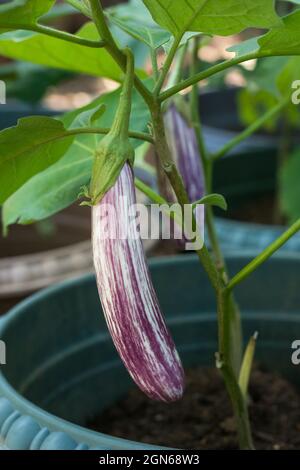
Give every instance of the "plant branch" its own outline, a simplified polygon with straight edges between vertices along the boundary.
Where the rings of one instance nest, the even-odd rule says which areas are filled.
[[[182,38],[182,35],[180,35],[175,38],[174,39],[172,46],[168,54],[163,67],[158,81],[154,89],[154,96],[158,96],[163,86],[171,66],[178,49]]]
[[[154,48],[150,48],[151,59],[152,67],[153,74],[156,81],[159,79],[159,72],[157,60],[157,56],[156,51]]]
[[[62,31],[43,25],[39,24],[33,25],[28,25],[16,24],[13,28],[28,31],[32,31],[59,39],[76,44],[88,47],[96,48],[105,47],[105,41],[94,41],[90,40]],[[5,25],[2,26],[5,28]]]
[[[253,449],[247,406],[243,398],[239,388],[237,376],[232,367],[232,351],[230,338],[232,321],[231,320],[233,300],[231,294],[225,289],[225,285],[206,246],[204,244],[202,249],[196,251],[200,261],[216,293],[218,310],[219,352],[222,363],[222,371],[227,390],[230,396],[236,417],[239,435],[239,439],[241,448],[249,449]],[[152,110],[152,122],[154,133],[156,148],[160,161],[165,172],[176,195],[178,202],[183,206],[190,203],[189,199],[182,181],[182,179],[173,160],[167,143],[162,113],[160,105],[156,102],[156,106]],[[197,223],[194,218],[193,223]]]
[[[245,267],[235,276],[234,276],[226,287],[227,291],[230,291],[249,276],[276,252],[291,238],[300,230],[300,219],[295,223],[276,240],[251,262]]]
[[[119,66],[125,73],[126,67],[127,61],[126,56],[122,50],[120,50],[113,37],[107,25],[101,2],[100,0],[89,0],[92,16],[94,22],[100,36],[105,42],[105,47],[107,51],[112,57]],[[134,79],[134,83],[136,88],[142,96],[147,104],[151,106],[153,99],[152,94],[137,76],[135,75]]]
[[[96,128],[85,128],[71,129],[67,131],[68,135],[89,134],[101,134],[105,135],[109,133],[111,129],[109,128],[98,128],[94,127]],[[128,135],[131,138],[144,141],[149,143],[154,144],[154,140],[153,138],[150,134],[136,131],[129,131]]]
[[[190,99],[190,104],[192,124],[195,130],[196,135],[201,159],[205,170],[206,170],[207,162],[209,157],[205,143],[200,115],[199,110],[199,92],[198,83],[195,83],[192,88]],[[192,41],[192,58],[190,70],[190,75],[194,76],[196,75],[198,60],[199,42],[199,38],[195,37]],[[207,191],[211,192],[211,188]]]
[[[163,118],[161,108],[159,104],[152,110],[152,120],[156,149],[163,169],[170,182],[179,203],[183,207],[190,202],[181,177],[171,156],[169,147],[167,143]],[[212,285],[217,292],[220,287],[218,272],[212,259],[205,245],[201,250],[197,250],[197,254],[204,268],[207,273]]]
[[[153,189],[138,178],[135,178],[135,186],[151,200],[155,203],[161,205],[169,205],[169,203],[159,194],[153,190]]]
[[[262,116],[238,135],[232,139],[227,143],[217,152],[211,157],[215,160],[217,160],[225,156],[228,152],[234,148],[240,143],[249,137],[262,127],[269,120],[273,117],[277,115],[289,102],[289,98],[284,98],[286,99],[282,100],[275,106],[269,110]]]
[[[251,53],[228,60],[221,63],[213,66],[208,69],[193,76],[172,87],[160,94],[159,101],[162,102],[183,90],[209,77],[241,63],[249,60],[258,58],[263,56],[260,53],[256,52],[255,53]]]
[[[213,162],[208,153],[204,137],[199,109],[199,93],[198,84],[194,84],[192,88],[190,99],[190,110],[193,128],[195,129],[200,156],[205,173],[205,181],[206,191],[211,194],[212,190],[212,182]],[[226,271],[225,262],[219,242],[215,227],[213,215],[213,211],[211,207],[206,207],[206,224],[212,250],[214,254],[218,270],[224,282],[227,283],[228,279],[228,276]],[[199,46],[199,38],[195,37],[192,41],[192,58],[190,70],[192,76],[196,75]]]
[[[63,134],[45,139],[44,141],[40,142],[36,145],[37,147],[43,145],[60,140],[70,137],[79,135],[90,134],[98,134],[105,135],[109,133],[111,129],[109,128],[86,128],[77,128],[66,130]],[[129,131],[129,137],[135,139],[142,140],[153,144],[154,142],[152,136],[149,134],[133,131]]]
[[[168,83],[169,87],[171,87],[179,83],[182,77],[185,57],[188,47],[188,42],[187,42],[177,51],[176,61],[174,65],[173,69],[170,73],[168,79]]]

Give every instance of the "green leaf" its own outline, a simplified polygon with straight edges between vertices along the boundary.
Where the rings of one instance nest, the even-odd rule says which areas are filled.
[[[197,201],[192,204],[194,209],[197,205],[203,204],[206,205],[210,205],[218,207],[226,211],[228,206],[224,196],[223,196],[219,194],[209,194]]]
[[[247,125],[249,125],[282,100],[282,97],[290,97],[293,91],[292,86],[295,80],[298,80],[300,75],[300,61],[299,57],[269,57],[260,59],[254,71],[244,71],[243,74],[247,81],[247,85],[239,94],[239,114],[243,122]],[[299,127],[299,108],[293,104],[291,99],[289,103],[285,106],[284,113],[285,118],[289,123],[291,127]],[[282,113],[274,117],[263,126],[268,130],[274,131],[276,129],[278,122],[282,117]]]
[[[2,217],[3,227],[5,228],[14,223],[27,224],[36,221],[42,220],[71,205],[77,198],[80,188],[88,183],[91,173],[93,160],[92,153],[87,157],[85,153],[69,151],[63,158],[43,172],[36,175],[9,198],[3,206]]]
[[[288,59],[288,60],[285,64],[281,69],[276,80],[276,84],[278,89],[282,95],[291,95],[292,85],[294,81],[299,80],[300,76],[300,57],[293,57]]]
[[[256,93],[262,90],[267,92],[279,98],[280,96],[278,87],[276,82],[278,75],[279,77],[287,64],[291,58],[283,56],[285,57],[273,57],[263,58],[257,61],[255,69],[250,71],[244,68],[245,67],[240,67],[244,77],[247,81],[247,85],[246,88],[252,93]]]
[[[268,28],[278,23],[280,20],[275,12],[273,0],[230,0],[189,0],[143,0],[151,13],[154,19],[159,25],[168,30],[176,37],[180,36],[187,31],[201,32],[207,34],[229,35],[238,33],[250,27],[255,27]]]
[[[17,126],[6,129],[0,133],[0,146],[1,150],[0,163],[0,205],[13,193],[35,174],[43,170],[54,163],[59,158],[63,155],[72,142],[72,138],[63,139],[67,134],[66,130],[62,122],[58,120],[43,116],[33,116],[35,117],[24,118],[19,120]]]
[[[24,31],[14,31],[0,35],[0,55],[20,60],[28,61],[37,64],[75,72],[84,73],[91,75],[106,77],[116,81],[121,81],[123,77],[123,73],[110,56],[103,48],[91,48],[71,43],[55,38],[46,36],[41,34]],[[86,23],[77,34],[87,39],[98,40],[98,34],[95,27],[92,23]]]
[[[252,93],[249,89],[245,88],[238,93],[238,107],[239,115],[241,119],[245,126],[249,126],[258,119],[269,110],[275,106],[278,102],[278,98],[271,93],[266,90],[262,89],[258,89]],[[274,131],[277,126],[278,120],[281,116],[275,116],[265,123],[264,128],[269,131]]]
[[[56,163],[31,179],[5,202],[3,206],[3,223],[4,227],[17,222],[25,224],[29,222],[45,219],[75,202],[82,186],[88,185],[90,180],[95,149],[103,136],[97,135],[79,135],[72,143],[63,157]],[[116,107],[119,101],[120,88],[111,93],[102,96],[83,108],[68,113],[61,118],[66,128],[76,128],[88,125],[91,118],[102,106],[106,106],[106,112],[93,122],[93,126],[110,127],[112,123]],[[138,93],[134,90],[130,128],[139,131],[146,131],[150,118],[148,109]],[[136,149],[141,145],[141,141],[132,140]]]
[[[131,0],[127,5],[121,4],[116,7],[109,9],[107,13],[107,16],[109,20],[128,34],[138,40],[143,42],[152,49],[156,49],[166,43],[170,38],[170,33],[160,28],[153,20],[147,9],[139,2]]]
[[[256,38],[251,39],[229,48],[228,50],[234,53],[239,57],[248,53],[255,53],[259,56],[270,56],[274,55],[278,56],[283,55],[300,55],[300,10],[298,10],[283,18],[281,24],[273,28],[266,34]]]
[[[300,186],[299,182],[300,168],[300,149],[297,149],[287,160],[281,169],[279,174],[280,180],[280,202],[281,208],[284,214],[288,219],[290,223],[294,223],[298,219],[300,218]]]
[[[56,0],[14,0],[0,6],[0,32],[8,31],[15,29],[21,29],[22,26],[35,25],[37,22],[38,18],[47,13],[51,9],[54,4]]]
[[[257,340],[258,336],[258,333],[255,333],[250,339],[245,352],[242,363],[239,378],[239,384],[242,394],[246,400],[248,395],[248,390],[251,373],[256,347]]]
[[[300,55],[300,12],[299,10],[283,18],[283,22],[281,26],[273,29],[269,31],[266,35],[262,36],[258,41],[260,48],[260,53],[263,54],[273,53],[277,55]]]

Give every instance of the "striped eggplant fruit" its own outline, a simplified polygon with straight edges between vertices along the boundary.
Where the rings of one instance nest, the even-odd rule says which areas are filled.
[[[130,165],[126,162],[115,185],[107,192],[101,202],[92,208],[93,240],[93,253],[99,293],[104,313],[115,347],[134,381],[151,399],[167,402],[176,401],[182,397],[184,390],[184,371],[173,341],[165,323],[149,273],[141,239],[132,224],[128,224],[128,216],[131,206],[136,203],[136,198],[133,175]],[[124,238],[124,226],[129,230]],[[114,208],[116,212],[108,211],[107,208]],[[103,234],[104,226],[106,231],[110,236]],[[105,213],[105,223],[102,222]]]
[[[198,147],[195,130],[190,126],[187,121],[177,109],[176,105],[173,102],[168,108],[164,116],[166,131],[166,135],[173,159],[177,166],[182,177],[185,188],[191,202],[195,202],[205,196],[205,180],[204,171]],[[202,238],[204,238],[205,205],[198,205],[195,211],[195,216],[199,227],[202,233]]]

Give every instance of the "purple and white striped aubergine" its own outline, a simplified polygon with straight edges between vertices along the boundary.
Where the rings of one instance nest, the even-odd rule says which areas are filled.
[[[195,202],[205,196],[205,179],[203,166],[199,152],[195,130],[191,127],[183,116],[177,109],[176,105],[172,103],[166,112],[164,118],[165,123],[167,140],[171,151],[172,157],[177,166],[182,177],[185,188],[191,202]],[[198,205],[195,210],[196,219],[201,230],[204,231],[205,209],[204,205]]]
[[[134,381],[151,399],[168,402],[179,400],[182,396],[184,391],[184,371],[173,341],[163,318],[155,291],[151,281],[140,236],[129,233],[126,239],[122,234],[123,227],[128,221],[128,211],[130,206],[136,203],[136,199],[133,175],[130,165],[126,162],[116,183],[105,195],[101,202],[92,208],[93,240],[93,253],[99,293],[104,313],[115,347]],[[106,231],[115,235],[113,239],[102,235],[103,225],[103,204],[116,209],[116,217],[108,215],[105,221]]]

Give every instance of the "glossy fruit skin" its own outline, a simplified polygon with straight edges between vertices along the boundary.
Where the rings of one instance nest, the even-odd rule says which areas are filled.
[[[106,193],[101,202],[92,208],[93,230],[93,253],[99,294],[108,327],[116,348],[131,376],[138,386],[152,399],[167,402],[172,402],[181,398],[184,391],[184,373],[180,359],[160,309],[159,303],[151,280],[140,235],[136,233],[136,225],[130,224],[128,233],[124,234],[124,229],[128,221],[128,212],[131,205],[136,203],[136,197],[132,169],[126,162],[115,185]],[[103,218],[107,207],[115,208],[115,216],[112,212],[106,219],[105,228],[112,236],[103,236],[104,225]]]
[[[188,122],[178,110],[173,102],[166,111],[164,119],[165,123],[167,140],[170,148],[172,157],[182,177],[185,188],[189,198],[192,203],[199,200],[204,197],[206,193],[205,186],[205,176],[196,136],[195,130],[190,126]],[[204,205],[198,205],[194,212],[203,240],[204,238],[205,209]],[[185,243],[185,239],[179,242],[182,247]]]

